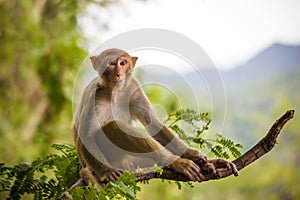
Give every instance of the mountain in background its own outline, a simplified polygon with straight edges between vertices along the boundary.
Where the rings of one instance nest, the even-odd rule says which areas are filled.
[[[193,92],[199,96],[201,104],[199,109],[206,112],[207,107],[209,109],[212,98],[216,98],[220,102],[213,104],[221,107],[225,105],[226,109],[213,108],[219,112],[226,112],[226,117],[223,130],[221,130],[222,134],[243,144],[247,148],[256,142],[258,138],[262,137],[273,122],[288,109],[295,109],[300,108],[300,46],[293,46],[276,43],[263,50],[244,64],[233,68],[227,71],[219,70],[220,71],[213,70],[201,69],[199,73],[196,71],[182,75],[166,73],[158,67],[152,75],[151,72],[144,73],[140,73],[140,79],[154,82],[158,81],[163,85],[169,86],[175,93],[179,91],[180,95],[188,99],[194,98],[191,94],[187,93],[189,85],[193,87]],[[218,115],[222,116],[222,114],[215,113],[212,117],[213,122],[223,124],[223,118],[218,119]],[[217,94],[216,96],[211,96],[211,91]],[[187,86],[185,82],[188,82]],[[226,94],[224,99],[224,93]]]
[[[230,70],[219,70],[220,76],[216,78],[216,74],[213,70],[205,69],[201,70],[203,77],[207,77],[209,79],[217,79],[221,78],[223,79],[226,90],[238,89],[242,87],[248,86],[253,84],[273,78],[277,76],[281,76],[292,71],[296,70],[300,70],[300,46],[294,46],[276,43],[263,50],[244,64],[233,68]],[[194,71],[185,75],[186,78],[194,85],[199,85],[199,77]]]
[[[277,76],[283,75],[292,71],[300,69],[300,46],[293,46],[275,43],[271,46],[260,52],[255,56],[243,65],[236,67],[231,70],[227,71],[221,71],[221,74],[226,86],[230,88],[233,87],[240,87],[241,85],[245,85],[250,84],[264,80]]]

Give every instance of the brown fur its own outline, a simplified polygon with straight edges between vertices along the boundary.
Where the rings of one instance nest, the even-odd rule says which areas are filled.
[[[155,163],[163,166],[168,165],[175,170],[184,174],[194,181],[201,181],[202,177],[200,167],[194,162],[203,163],[207,163],[206,157],[198,150],[191,148],[170,131],[165,125],[161,123],[152,109],[149,101],[143,92],[138,82],[131,76],[137,57],[132,57],[122,50],[116,49],[109,49],[96,56],[90,58],[94,69],[98,72],[99,76],[90,82],[84,92],[79,106],[76,113],[73,131],[76,147],[82,168],[81,175],[84,180],[90,180],[94,184],[98,181],[109,181],[116,180],[125,169],[129,170],[133,170],[139,167],[150,167]],[[131,125],[132,120],[140,121],[147,131],[143,131]]]

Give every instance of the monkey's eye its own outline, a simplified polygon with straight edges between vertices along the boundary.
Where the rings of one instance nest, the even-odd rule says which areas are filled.
[[[120,63],[121,66],[123,66],[127,64],[127,60],[122,60]]]
[[[116,65],[116,62],[115,61],[111,61],[110,60],[109,65]]]

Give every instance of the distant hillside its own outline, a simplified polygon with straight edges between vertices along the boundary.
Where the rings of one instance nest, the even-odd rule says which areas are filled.
[[[255,56],[243,65],[236,67],[229,71],[222,71],[221,73],[226,86],[228,89],[250,84],[284,74],[296,69],[300,69],[300,46],[292,46],[280,44],[275,44],[271,46],[260,52]]]
[[[259,69],[264,68],[265,70],[272,69],[282,70],[289,69],[293,69],[299,67],[300,61],[300,46],[293,46],[275,43],[271,46],[267,48],[259,53],[245,64],[244,68],[248,68]]]
[[[201,72],[206,79],[213,80],[210,82],[218,81],[221,75],[226,90],[237,90],[241,88],[254,84],[258,82],[273,78],[290,72],[294,70],[300,69],[300,46],[292,46],[281,44],[276,43],[258,53],[253,58],[248,61],[243,65],[234,67],[234,68],[228,71],[219,70],[220,76],[213,71],[212,70],[202,69]],[[201,87],[201,90],[204,90],[202,82],[204,80],[200,80],[198,73],[192,72],[185,75],[185,76],[193,86]],[[168,77],[168,81],[177,81],[169,78]]]

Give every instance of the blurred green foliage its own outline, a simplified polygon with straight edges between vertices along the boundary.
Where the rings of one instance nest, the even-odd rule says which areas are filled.
[[[0,162],[13,163],[19,161],[29,161],[49,151],[50,144],[58,140],[69,138],[69,128],[72,118],[71,104],[73,81],[78,67],[86,54],[77,44],[82,37],[77,29],[77,15],[80,10],[80,1],[61,1],[57,0],[51,1],[31,1],[14,0],[10,1],[0,1],[0,42],[1,46],[0,55],[1,59],[0,78],[0,120],[2,125],[0,128],[0,149],[1,153]]]

